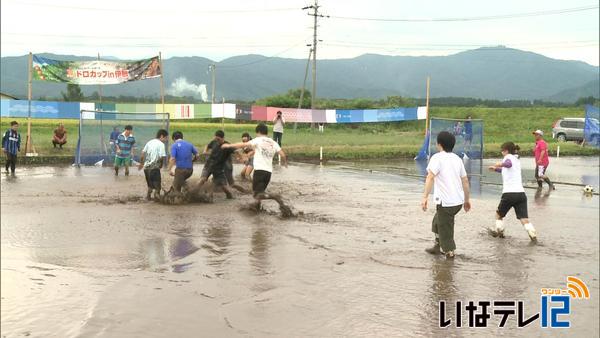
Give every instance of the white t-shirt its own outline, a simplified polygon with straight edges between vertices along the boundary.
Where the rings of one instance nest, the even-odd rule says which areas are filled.
[[[161,158],[166,156],[165,144],[156,138],[151,140],[145,145],[143,149],[143,153],[145,153],[145,157],[144,168],[146,169],[159,168],[158,162]]]
[[[434,185],[434,200],[436,204],[440,204],[444,207],[450,207],[464,204],[464,192],[461,178],[467,176],[462,159],[455,154],[442,151],[433,155],[428,163],[427,170],[432,172],[435,176]]]
[[[283,133],[284,131],[284,125],[285,121],[282,116],[281,119],[276,119],[274,123],[273,131]]]
[[[264,136],[259,136],[248,142],[253,145],[255,149],[253,164],[255,170],[261,170],[265,171],[272,172],[273,168],[272,163],[274,155],[279,152],[281,148],[275,141],[268,137]]]
[[[522,181],[521,172],[521,167],[520,160],[515,156],[511,154],[507,154],[503,160],[502,174],[503,184],[503,189],[502,193],[524,192]],[[506,166],[510,165],[510,167]]]

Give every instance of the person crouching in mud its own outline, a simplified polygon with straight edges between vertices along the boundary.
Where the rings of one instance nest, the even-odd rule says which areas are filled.
[[[171,148],[171,157],[169,161],[168,169],[171,176],[174,176],[172,187],[177,193],[181,193],[182,187],[186,185],[186,180],[193,174],[193,163],[198,157],[198,152],[192,144],[183,139],[183,132],[177,131],[173,133],[172,138],[174,142]]]
[[[255,129],[256,133],[256,137],[250,141],[232,144],[223,144],[222,147],[226,149],[231,148],[237,149],[242,148],[249,148],[254,149],[254,173],[252,183],[253,194],[256,202],[251,206],[257,210],[260,210],[262,200],[267,199],[274,199],[282,206],[281,198],[279,195],[266,193],[266,188],[270,182],[273,169],[273,156],[278,153],[284,166],[287,167],[287,159],[285,154],[277,142],[268,137],[268,127],[263,123],[259,123]]]

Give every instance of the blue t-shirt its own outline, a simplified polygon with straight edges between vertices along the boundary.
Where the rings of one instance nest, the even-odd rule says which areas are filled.
[[[118,137],[121,133],[118,131],[114,131],[112,132],[111,132],[110,136],[110,140],[112,141],[116,141]]]
[[[199,153],[196,149],[191,143],[181,139],[175,142],[171,147],[171,155],[176,161],[176,167],[182,169],[192,169],[193,165],[192,164],[193,155],[197,155]]]
[[[121,152],[117,155],[117,157],[124,158],[129,158],[131,154],[130,154],[133,147],[135,143],[135,139],[132,134],[127,137],[123,134],[120,134],[117,139],[116,143],[118,146]]]
[[[470,135],[472,134],[472,122],[468,121],[466,121],[464,125],[465,129],[465,134]]]

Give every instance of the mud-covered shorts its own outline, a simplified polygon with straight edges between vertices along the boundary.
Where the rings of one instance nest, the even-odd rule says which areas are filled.
[[[265,192],[267,187],[270,182],[271,176],[272,173],[267,171],[261,170],[255,170],[254,173],[252,185],[253,192],[254,196],[255,196],[260,193],[264,193]]]
[[[180,192],[182,187],[184,186],[187,179],[192,176],[193,170],[192,168],[185,169],[183,168],[176,168],[175,170],[173,183],[173,187],[176,191]]]
[[[153,168],[151,169],[144,169],[144,173],[148,188],[151,189],[155,189],[159,191],[160,191],[161,187],[161,173],[159,168]]]

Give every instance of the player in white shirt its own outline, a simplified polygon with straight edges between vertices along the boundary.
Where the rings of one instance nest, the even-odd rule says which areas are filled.
[[[285,154],[277,142],[268,137],[268,128],[263,122],[256,126],[256,137],[247,142],[232,144],[224,144],[222,148],[249,148],[254,149],[253,166],[254,164],[254,172],[252,185],[254,197],[256,201],[253,207],[260,210],[261,200],[268,199],[275,199],[282,206],[281,197],[275,194],[266,193],[266,189],[270,181],[273,169],[273,158],[275,154],[279,154],[283,165],[287,167],[287,159]]]
[[[146,199],[150,201],[152,192],[154,191],[154,199],[156,200],[160,199],[161,185],[161,176],[160,169],[164,166],[166,155],[166,146],[165,144],[168,139],[168,132],[163,129],[159,129],[156,135],[156,138],[151,140],[144,146],[138,167],[138,170],[144,169],[144,173],[146,180],[148,189]]]
[[[532,241],[537,241],[537,234],[535,229],[528,219],[527,200],[522,183],[521,170],[521,165],[517,154],[520,147],[511,142],[507,142],[501,145],[501,152],[504,157],[502,161],[488,168],[492,171],[500,172],[502,174],[503,186],[502,196],[496,212],[496,223],[495,228],[491,230],[492,236],[497,237],[504,238],[504,226],[503,219],[511,208],[514,208],[516,216],[524,227]]]
[[[434,187],[434,199],[436,206],[436,212],[432,222],[432,231],[435,235],[435,243],[433,247],[425,250],[429,253],[434,254],[444,253],[447,259],[452,259],[456,248],[454,237],[454,217],[463,208],[467,212],[471,209],[469,183],[463,162],[457,155],[452,152],[456,141],[455,136],[448,132],[442,130],[437,137],[437,144],[438,152],[431,157],[427,169],[428,174],[426,180],[423,198],[421,204],[423,211],[427,211],[429,195]]]

